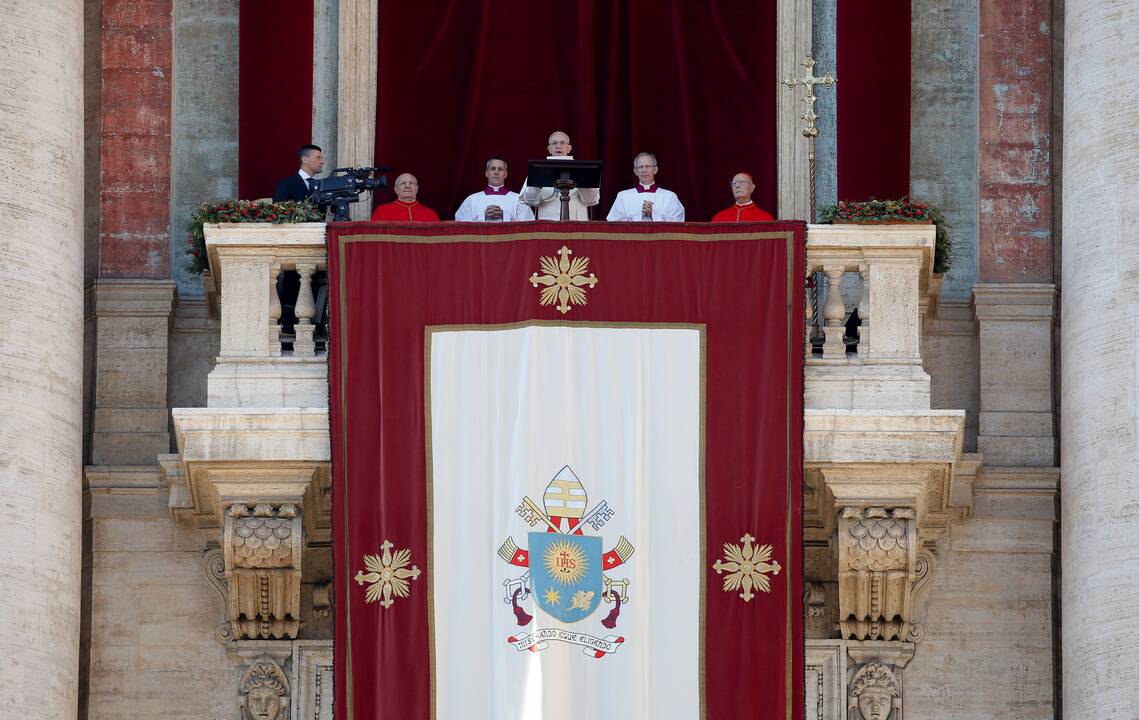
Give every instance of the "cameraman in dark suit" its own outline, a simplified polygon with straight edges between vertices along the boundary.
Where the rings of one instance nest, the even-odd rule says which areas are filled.
[[[301,201],[307,198],[310,194],[315,176],[322,171],[324,159],[322,150],[318,145],[306,144],[299,149],[297,154],[300,166],[299,171],[283,179],[278,182],[273,197],[273,202],[279,202],[287,200]]]

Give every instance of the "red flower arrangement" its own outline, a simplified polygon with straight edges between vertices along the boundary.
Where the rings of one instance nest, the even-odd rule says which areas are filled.
[[[948,232],[949,224],[940,210],[923,201],[919,201],[907,198],[896,200],[841,201],[836,204],[820,208],[819,215],[821,223],[884,223],[902,223],[931,224],[935,225],[936,239],[934,265],[933,269],[935,273],[944,273],[949,269],[951,257],[951,244]]]
[[[278,203],[269,203],[244,200],[228,200],[211,203],[204,203],[196,209],[187,227],[189,234],[186,253],[189,257],[188,269],[192,274],[199,275],[208,268],[208,258],[205,246],[204,225],[219,223],[245,223],[258,222],[279,224],[284,223],[321,222],[325,221],[325,213],[307,202],[286,201]]]

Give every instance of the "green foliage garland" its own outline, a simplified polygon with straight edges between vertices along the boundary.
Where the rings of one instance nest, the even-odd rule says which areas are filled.
[[[219,202],[205,202],[196,209],[187,228],[189,235],[186,252],[189,257],[188,270],[195,275],[199,275],[208,268],[208,259],[205,244],[204,225],[219,223],[287,223],[324,222],[324,212],[307,202],[287,201],[276,203],[268,203],[245,200],[228,200]]]
[[[932,223],[935,227],[936,237],[934,265],[933,269],[934,273],[944,273],[949,269],[951,260],[951,244],[948,231],[950,226],[941,210],[922,201],[917,201],[907,198],[896,200],[880,200],[872,199],[861,202],[841,201],[837,204],[823,207],[819,210],[820,223],[858,223],[895,222]]]

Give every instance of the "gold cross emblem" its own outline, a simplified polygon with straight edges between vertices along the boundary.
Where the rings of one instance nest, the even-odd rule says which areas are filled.
[[[592,288],[597,284],[598,278],[592,273],[587,274],[589,263],[589,257],[568,258],[573,252],[564,244],[558,252],[560,259],[548,256],[540,257],[540,270],[546,274],[533,273],[529,279],[533,287],[544,286],[540,295],[540,306],[546,306],[558,303],[557,308],[563,315],[569,312],[572,305],[587,305],[585,286]]]
[[[772,545],[753,546],[754,538],[749,534],[745,534],[741,539],[743,547],[730,543],[724,543],[724,555],[727,562],[718,560],[712,565],[718,574],[728,573],[723,580],[723,591],[730,592],[742,588],[741,598],[747,603],[754,598],[753,587],[763,592],[770,592],[770,580],[766,574],[778,575],[782,568],[779,562],[771,561]]]
[[[393,597],[406,598],[410,595],[410,580],[416,580],[421,572],[415,564],[408,569],[411,559],[411,549],[402,549],[392,553],[393,543],[385,539],[381,546],[382,555],[364,555],[363,560],[365,567],[369,572],[358,571],[353,579],[360,585],[368,584],[365,596],[365,603],[371,603],[379,600],[381,606],[386,610],[394,603]]]

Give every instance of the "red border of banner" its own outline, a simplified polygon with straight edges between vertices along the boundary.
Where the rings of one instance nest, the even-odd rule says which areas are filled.
[[[426,326],[566,321],[553,307],[540,307],[528,280],[541,255],[553,255],[564,242],[579,256],[588,256],[601,282],[589,292],[589,304],[570,311],[575,322],[702,323],[707,329],[706,555],[701,718],[751,717],[779,697],[781,711],[758,717],[799,718],[803,705],[802,539],[803,299],[805,224],[798,222],[727,224],[595,223],[540,223],[512,224],[400,224],[334,223],[329,225],[330,349],[330,403],[336,583],[336,705],[338,718],[431,717],[433,697],[428,630],[428,559],[422,341]],[[724,544],[765,526],[764,519],[777,517],[785,530],[777,541],[768,532],[756,540],[772,544],[785,572],[749,604],[720,589],[722,579],[710,568]],[[411,595],[385,610],[363,603],[363,591],[351,582],[363,553],[374,553],[384,539],[409,548],[424,574],[412,584]],[[777,472],[786,479],[776,491],[754,483]],[[774,400],[786,409],[776,419],[758,408]],[[785,672],[756,672],[781,666]]]

